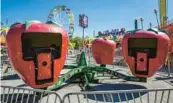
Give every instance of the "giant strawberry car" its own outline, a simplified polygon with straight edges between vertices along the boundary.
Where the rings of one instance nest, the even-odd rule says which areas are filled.
[[[114,56],[115,58],[115,53],[116,43],[114,41],[101,38],[99,38],[93,41],[91,46],[92,54],[94,58],[95,59],[97,64],[105,65],[108,64],[112,65],[113,64]]]
[[[63,29],[52,23],[42,23],[38,21],[30,21],[23,24],[18,23],[13,25],[10,29],[7,35],[7,43],[9,55],[10,58],[14,68],[17,72],[18,75],[23,79],[25,83],[34,88],[45,88],[53,84],[58,80],[58,76],[60,75],[60,72],[64,65],[66,58],[67,49],[68,43],[68,37],[67,32]]]
[[[147,30],[133,30],[129,32],[124,36],[122,41],[123,55],[133,75],[134,75],[137,77],[149,77],[153,76],[156,72],[156,71],[160,69],[165,62],[167,55],[169,50],[170,40],[167,34],[164,32],[154,29],[149,29]]]

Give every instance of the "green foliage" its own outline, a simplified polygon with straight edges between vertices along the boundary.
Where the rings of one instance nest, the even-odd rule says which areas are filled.
[[[75,38],[71,37],[69,38],[70,40],[69,45],[69,49],[77,49],[82,48],[82,38],[80,37],[73,37]],[[92,41],[96,39],[97,38],[91,38],[88,37],[84,38],[84,42],[86,40]]]
[[[78,49],[82,47],[82,38],[78,37],[73,37],[75,38],[70,38],[70,44],[69,42],[70,46],[69,50],[71,47],[71,50],[73,45],[73,49]]]
[[[69,42],[69,47],[68,45],[69,49],[74,49],[75,45],[75,43],[71,42]]]

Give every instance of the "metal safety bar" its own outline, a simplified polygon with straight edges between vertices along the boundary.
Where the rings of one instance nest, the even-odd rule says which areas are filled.
[[[62,103],[62,101],[60,97],[56,92],[43,90],[35,89],[21,88],[17,87],[5,86],[0,86],[1,88],[1,103]]]
[[[160,70],[157,72],[160,72],[168,74],[168,77],[173,76],[173,57],[169,56],[168,55],[168,59],[166,63],[167,64],[164,64]]]
[[[168,76],[168,78],[171,74],[173,77],[173,67],[171,68],[170,69],[169,65],[163,65],[162,67],[158,72],[162,73],[166,73]]]
[[[66,94],[61,100],[61,98],[56,92],[43,90],[35,89],[22,88],[7,86],[1,86],[1,103],[172,103],[173,99],[173,88],[171,89],[143,89],[127,90],[107,91],[98,91],[80,92],[75,92]]]
[[[109,91],[102,91],[96,92],[98,91],[86,92],[78,92],[70,93],[66,94],[63,98],[63,103],[172,103],[173,99],[173,89],[139,89],[137,90],[127,90]]]

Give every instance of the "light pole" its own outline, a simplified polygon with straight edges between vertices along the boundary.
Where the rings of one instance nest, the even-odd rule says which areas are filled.
[[[83,31],[82,36],[82,47],[84,50],[84,31],[86,27],[87,29],[88,25],[88,16],[87,16],[84,14],[80,14],[79,17],[79,26],[82,27]]]
[[[150,21],[149,25],[151,29],[152,27],[152,23]]]
[[[83,32],[82,39],[82,47],[84,50],[84,29],[86,28],[83,28]]]
[[[8,24],[8,18],[6,18],[6,27]]]
[[[135,28],[136,29],[138,29],[138,21],[139,20],[135,19],[135,24],[134,22]]]
[[[154,8],[154,13],[155,13],[158,26],[159,29],[160,27],[160,26],[158,18],[157,10],[155,9]]]
[[[143,30],[143,20],[144,22],[143,18],[140,18],[141,23],[141,27]]]
[[[93,37],[95,37],[95,31],[93,31]]]

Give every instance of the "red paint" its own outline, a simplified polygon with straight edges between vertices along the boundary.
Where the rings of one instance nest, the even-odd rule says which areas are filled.
[[[113,64],[113,59],[115,55],[115,51],[116,45],[114,41],[109,40],[105,40],[101,38],[98,39],[97,38],[94,42],[93,40],[91,47],[93,56],[98,64]]]
[[[134,34],[133,35],[127,34],[123,37],[122,44],[123,51],[123,55],[125,58],[126,62],[127,62],[132,73],[134,75],[138,77],[149,77],[153,76],[156,72],[158,70],[159,70],[162,65],[163,63],[164,65],[167,55],[169,46],[170,42],[170,41],[169,37],[165,34],[157,34],[153,32],[148,31],[144,31],[140,30],[142,31],[138,31]],[[150,58],[149,61],[148,73],[147,75],[145,74],[139,74],[135,72],[135,58],[133,56],[129,56],[128,45],[128,40],[132,38],[134,38],[138,39],[143,38],[141,39],[146,38],[153,38],[157,39],[157,47],[156,58]],[[139,66],[139,69],[144,67],[145,66],[141,66],[140,68]],[[145,58],[144,54],[143,56],[142,54],[141,56]],[[148,45],[148,46],[152,46],[150,45],[152,44]],[[140,64],[142,65],[146,64],[144,63],[145,64]],[[144,45],[146,44],[144,43],[143,43]]]
[[[25,28],[25,24],[18,24],[14,26],[11,28],[10,29],[7,35],[7,43],[9,54],[10,59],[14,67],[21,79],[23,79],[25,83],[33,88],[44,88],[54,84],[58,79],[59,74],[60,76],[60,71],[61,71],[64,65],[66,58],[67,51],[68,45],[68,36],[67,32],[63,29],[56,26],[57,25],[50,24],[36,23],[32,23],[26,31]],[[54,65],[53,66],[53,71],[50,71],[50,57],[46,57],[46,56],[50,56],[50,54],[42,53],[38,55],[37,54],[38,68],[38,75],[36,75],[35,74],[36,70],[35,69],[34,61],[33,60],[27,61],[23,59],[22,42],[21,37],[22,39],[22,33],[31,33],[33,32],[40,33],[44,33],[41,35],[48,35],[45,33],[55,33],[55,35],[60,35],[57,33],[60,33],[62,38],[61,51],[60,53],[61,57],[53,60]],[[53,77],[53,81],[51,82],[40,84],[36,84],[35,78],[37,76],[38,80],[49,78],[51,76],[52,76],[50,73],[53,72]],[[47,61],[47,63],[48,63],[46,67],[42,67],[41,65],[42,61]],[[47,40],[43,41],[45,42],[41,42],[44,44],[51,42]],[[39,73],[40,74],[42,75],[40,77]],[[56,41],[59,42],[59,40]],[[38,34],[33,34],[36,35]]]
[[[147,63],[147,54],[145,53],[138,53],[137,56],[137,69],[140,71],[146,71],[147,65],[146,67]]]
[[[38,54],[37,59],[38,57],[37,61],[38,59],[38,79],[41,80],[51,78],[51,72],[52,74],[51,67],[51,53],[40,53],[42,54]],[[44,64],[45,63],[47,64]]]

